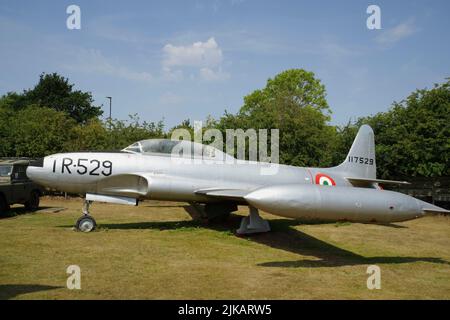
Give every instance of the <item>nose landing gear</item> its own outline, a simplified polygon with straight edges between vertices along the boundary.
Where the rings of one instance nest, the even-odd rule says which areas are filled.
[[[76,230],[83,232],[89,232],[93,231],[96,227],[96,222],[94,218],[90,216],[89,212],[89,208],[92,201],[85,200],[84,202],[83,209],[83,216],[80,217],[77,221],[75,225]]]

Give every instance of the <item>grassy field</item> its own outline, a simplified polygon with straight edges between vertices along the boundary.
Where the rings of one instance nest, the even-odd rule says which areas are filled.
[[[308,224],[264,214],[271,224],[273,232],[247,237],[237,237],[234,232],[247,208],[243,208],[230,221],[221,225],[209,225],[203,222],[192,221],[184,209],[184,203],[146,202],[137,207],[102,204],[93,204],[92,213],[100,226],[96,232],[86,234],[73,231],[72,226],[81,213],[82,199],[69,200],[44,198],[41,203],[43,210],[30,214],[18,206],[13,209],[13,217],[0,219],[0,299],[247,299],[450,299],[450,217],[435,216],[388,226],[344,223]],[[66,268],[74,264],[81,267],[81,290],[68,290]],[[374,264],[381,268],[381,290],[367,290],[367,267]],[[51,210],[59,207],[66,209],[58,212]]]

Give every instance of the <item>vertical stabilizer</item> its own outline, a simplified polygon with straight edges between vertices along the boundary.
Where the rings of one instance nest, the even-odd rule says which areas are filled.
[[[374,133],[372,129],[369,125],[362,125],[359,130],[347,156],[343,163],[333,169],[335,169],[345,173],[349,177],[357,178],[376,179],[376,171],[375,148]]]

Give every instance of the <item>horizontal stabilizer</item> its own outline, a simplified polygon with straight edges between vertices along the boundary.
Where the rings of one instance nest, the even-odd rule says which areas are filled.
[[[360,186],[374,183],[389,184],[403,185],[407,185],[411,183],[404,181],[387,180],[379,179],[359,178],[346,177],[347,180],[354,185]]]

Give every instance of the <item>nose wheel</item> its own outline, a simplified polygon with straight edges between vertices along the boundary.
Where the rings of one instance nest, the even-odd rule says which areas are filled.
[[[75,225],[76,230],[83,232],[90,232],[96,229],[96,222],[94,218],[89,215],[89,209],[91,202],[92,201],[89,201],[85,200],[83,208],[83,216],[78,219]]]

